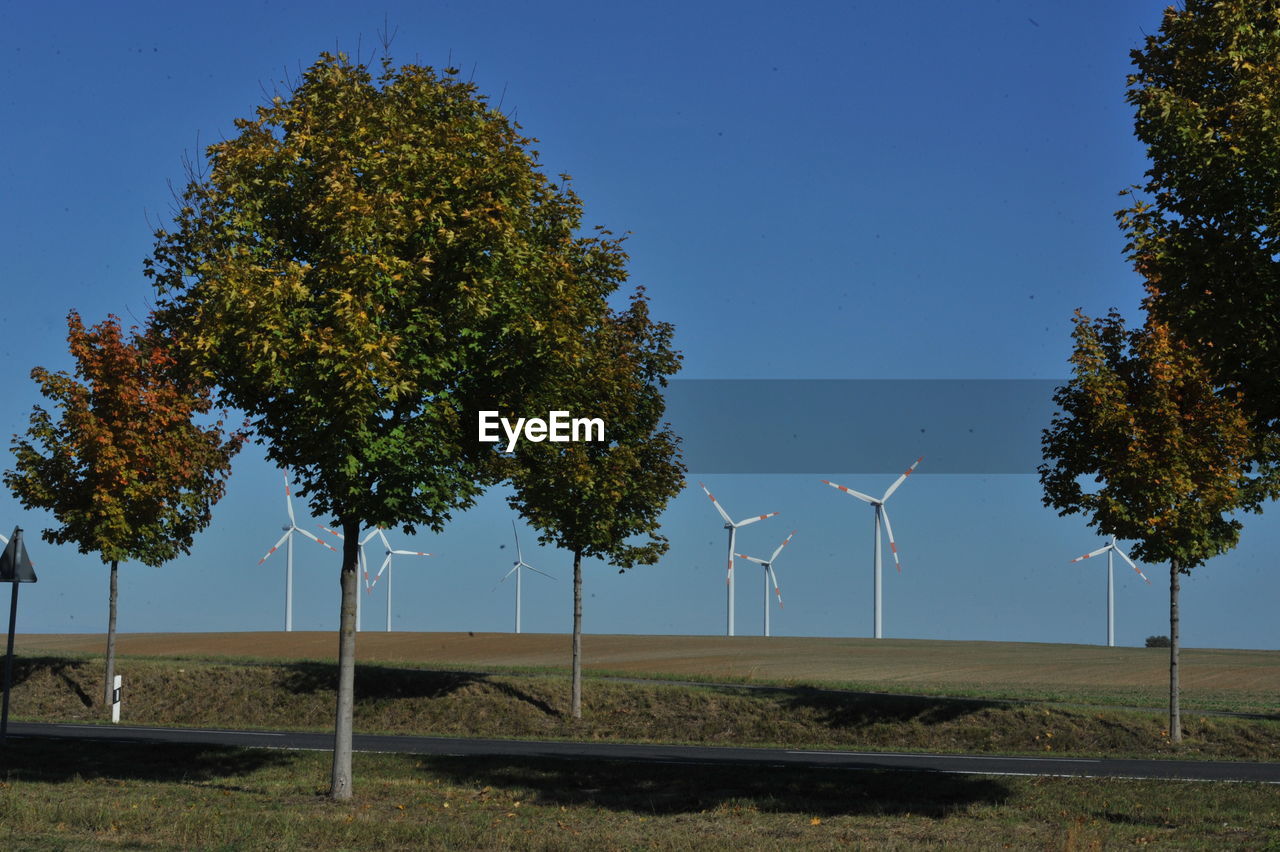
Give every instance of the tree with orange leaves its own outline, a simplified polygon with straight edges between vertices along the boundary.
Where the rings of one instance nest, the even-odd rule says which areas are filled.
[[[1189,347],[1172,335],[1167,325],[1149,317],[1143,329],[1128,330],[1115,310],[1095,321],[1077,311],[1074,321],[1073,377],[1053,397],[1059,409],[1041,440],[1045,461],[1039,468],[1045,504],[1064,514],[1084,513],[1101,534],[1136,542],[1132,555],[1148,563],[1170,563],[1170,739],[1181,741],[1178,692],[1179,620],[1179,576],[1237,545],[1242,524],[1229,515],[1240,510],[1260,512],[1262,503],[1280,493],[1280,485],[1274,467],[1256,461],[1276,457],[1269,438],[1259,436],[1234,400],[1217,392],[1205,366]],[[1099,487],[1087,490],[1080,481],[1091,477]]]
[[[26,435],[12,440],[17,465],[3,479],[24,507],[49,510],[61,525],[41,531],[43,539],[54,544],[75,543],[82,553],[95,553],[110,566],[110,595],[104,700],[109,706],[113,687],[118,563],[133,559],[155,567],[189,551],[194,535],[209,523],[212,507],[223,494],[231,460],[244,441],[243,432],[224,433],[222,421],[200,426],[194,419],[211,411],[209,390],[184,378],[162,337],[152,329],[131,331],[127,339],[115,315],[88,329],[74,310],[68,316],[68,343],[76,364],[74,376],[37,367],[31,374],[57,413],[34,406]]]

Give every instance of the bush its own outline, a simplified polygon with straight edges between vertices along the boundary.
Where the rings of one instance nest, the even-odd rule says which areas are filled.
[[[1160,636],[1149,636],[1145,641],[1145,646],[1149,648],[1167,648],[1171,646],[1171,642],[1168,636],[1158,635]]]

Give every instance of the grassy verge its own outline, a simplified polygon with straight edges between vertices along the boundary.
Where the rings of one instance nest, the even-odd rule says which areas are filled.
[[[1054,655],[1091,652],[1099,649],[1067,646],[1028,646],[1045,658],[1042,671],[1035,660],[1013,662],[1024,649],[991,659],[982,656],[990,643],[913,642],[912,656],[869,667],[869,677],[851,679],[832,668],[800,677],[771,677],[749,662],[755,649],[747,649],[747,663],[713,665],[707,670],[689,670],[660,659],[647,662],[655,668],[614,668],[602,664],[586,665],[583,676],[593,679],[655,680],[786,688],[808,685],[848,691],[1086,706],[1159,709],[1167,705],[1167,660],[1161,655],[1159,676],[1152,680],[1135,666],[1133,654],[1148,655],[1163,649],[1105,649],[1122,652],[1112,667],[1097,671],[1097,679],[1078,672],[1063,675]],[[1181,700],[1185,712],[1249,714],[1280,719],[1275,672],[1280,670],[1280,655],[1269,652],[1192,651],[1206,658],[1197,662],[1199,677],[1195,685],[1184,684]],[[568,665],[515,664],[484,658],[463,662],[416,658],[410,651],[398,649],[409,656],[361,657],[360,664],[465,673],[479,672],[519,676],[568,676]],[[122,653],[122,658],[239,665],[293,665],[333,662],[332,658],[274,655],[168,652]],[[88,660],[101,657],[97,650],[83,652],[45,647],[49,637],[23,637],[26,655]],[[919,673],[904,679],[897,666],[916,671],[938,645],[945,657],[935,665],[933,678]],[[361,648],[377,652],[376,641],[400,634],[363,634]],[[145,642],[123,642],[125,646],[164,646],[156,637],[144,635]],[[953,664],[973,679],[963,679],[947,668]],[[272,640],[287,634],[272,634],[262,641],[270,649]],[[1225,673],[1214,672],[1219,665],[1229,670]],[[534,639],[559,638],[539,635]],[[96,641],[79,644],[101,645]]]
[[[357,670],[355,722],[357,731],[462,736],[703,743],[984,753],[1046,753],[1080,756],[1164,756],[1280,761],[1280,720],[1184,715],[1185,743],[1180,747],[1171,746],[1163,715],[1099,707],[1069,707],[975,699],[840,693],[800,686],[766,690],[601,681],[589,682],[584,694],[584,720],[568,717],[568,680],[560,675],[504,676],[363,665]],[[124,722],[138,724],[332,730],[335,674],[332,663],[227,663],[134,659],[121,661],[117,669],[125,678]],[[101,661],[89,658],[25,657],[18,659],[13,706],[14,718],[48,721],[101,721],[106,713],[100,703]]]
[[[355,755],[355,801],[338,806],[324,800],[329,755],[191,746],[146,746],[13,740],[5,747],[0,775],[0,847],[25,850],[139,848],[184,849],[579,849],[834,848],[851,844],[879,848],[1096,848],[1106,845],[1141,845],[1185,849],[1261,848],[1280,842],[1280,814],[1275,788],[1263,785],[970,777],[944,774],[694,766],[635,766],[601,762]]]

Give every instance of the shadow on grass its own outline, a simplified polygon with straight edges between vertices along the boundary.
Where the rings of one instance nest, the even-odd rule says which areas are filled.
[[[898,724],[912,722],[926,725],[947,723],[985,709],[1008,706],[1001,702],[976,699],[962,699],[865,693],[843,693],[813,688],[797,687],[786,689],[785,703],[794,708],[805,708],[816,712],[826,726],[834,728],[857,729],[879,724]]]
[[[470,684],[483,680],[483,676],[457,672],[412,670],[357,666],[355,673],[355,692],[357,701],[408,698],[442,698]],[[283,664],[279,685],[282,689],[297,694],[312,694],[318,692],[334,692],[337,682],[337,667],[334,663],[303,663]]]
[[[12,685],[16,687],[44,672],[48,672],[51,676],[62,681],[66,686],[86,708],[93,706],[93,700],[85,691],[78,681],[71,675],[85,667],[85,661],[51,656],[29,657],[22,657],[15,655],[13,663],[13,674]]]
[[[779,766],[622,762],[489,757],[434,757],[424,759],[425,769],[458,784],[477,788],[477,796],[484,796],[484,788],[505,788],[540,805],[592,806],[647,815],[694,813],[723,807],[824,816],[872,814],[877,815],[913,814],[939,819],[977,804],[1000,804],[1012,794],[1003,782],[991,778],[931,772],[894,772],[875,769],[796,768]]]
[[[52,783],[101,779],[167,782],[197,782],[223,781],[220,785],[235,789],[228,781],[235,776],[243,776],[265,767],[289,765],[296,757],[290,752],[191,744],[113,743],[78,740],[73,741],[10,736],[0,748],[0,779]]]
[[[524,702],[549,715],[559,716],[560,712],[545,701],[506,683],[494,681],[488,675],[481,673],[390,668],[379,666],[356,666],[355,689],[356,703],[409,698],[437,699],[444,698],[469,685],[482,684],[511,698]],[[295,663],[282,666],[283,674],[279,682],[281,688],[296,694],[311,694],[323,691],[333,692],[336,688],[337,668],[335,664],[315,663]]]

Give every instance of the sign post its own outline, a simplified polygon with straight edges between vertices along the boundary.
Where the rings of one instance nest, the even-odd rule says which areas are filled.
[[[0,558],[0,582],[8,582],[12,584],[7,646],[4,668],[3,705],[0,711],[0,743],[4,742],[7,732],[10,692],[12,680],[13,652],[16,627],[16,613],[20,583],[38,581],[22,540],[22,530],[16,527]]]
[[[113,687],[112,720],[113,723],[119,723],[120,719],[122,684],[122,675],[115,675]]]

